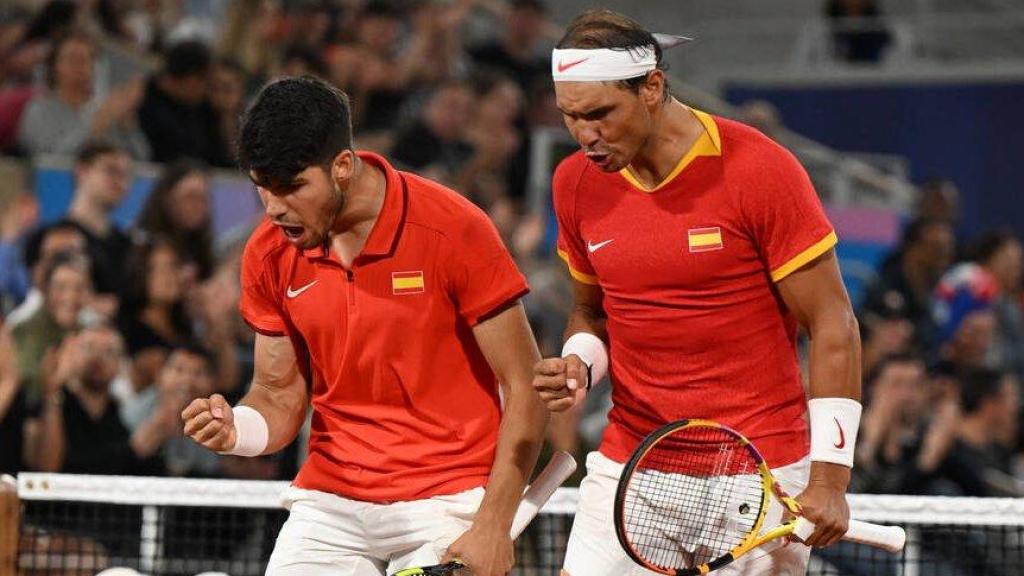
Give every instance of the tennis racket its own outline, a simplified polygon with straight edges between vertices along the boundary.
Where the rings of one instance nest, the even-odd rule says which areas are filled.
[[[688,419],[667,424],[648,435],[629,460],[619,481],[615,499],[614,520],[618,541],[631,559],[649,570],[672,576],[702,575],[725,566],[762,545],[789,535],[805,538],[813,532],[815,526],[800,516],[800,504],[786,493],[772,475],[764,459],[751,442],[732,429],[710,420]],[[907,536],[902,528],[850,520],[848,530],[843,539],[897,552],[903,548]],[[770,497],[779,501],[796,519],[763,530]]]
[[[552,456],[548,463],[542,471],[524,492],[511,526],[511,536],[514,541],[525,529],[556,490],[576,470],[576,463],[572,456],[562,451],[557,451]],[[458,560],[442,564],[404,569],[397,572],[391,576],[450,576],[458,573],[464,566]]]

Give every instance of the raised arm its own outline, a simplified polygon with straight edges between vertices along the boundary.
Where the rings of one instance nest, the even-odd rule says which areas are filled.
[[[597,382],[607,368],[607,354],[603,344],[597,342],[607,342],[605,313],[603,307],[603,292],[599,285],[573,279],[574,304],[569,317],[565,336],[567,344],[561,357],[544,359],[535,365],[533,386],[551,412],[559,412],[567,410],[576,404],[591,383],[590,378]],[[599,373],[593,372],[596,365]]]
[[[210,450],[249,456],[275,452],[285,447],[296,437],[305,417],[308,400],[306,383],[300,372],[292,342],[286,337],[274,337],[257,334],[255,342],[255,364],[253,380],[249,391],[233,409],[220,394],[193,400],[182,413],[185,434]]]

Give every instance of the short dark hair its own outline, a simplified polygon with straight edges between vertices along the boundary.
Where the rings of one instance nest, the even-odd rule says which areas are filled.
[[[79,151],[76,157],[76,165],[89,164],[99,157],[110,154],[127,154],[127,151],[121,147],[107,140],[96,139],[85,142]]]
[[[81,225],[71,220],[61,220],[54,223],[38,228],[29,234],[25,241],[24,250],[24,261],[26,268],[31,269],[39,262],[42,252],[42,247],[47,236],[52,233],[60,231],[72,231],[78,233],[87,241],[90,236]]]
[[[961,405],[965,414],[975,413],[987,399],[994,397],[1001,393],[1004,374],[995,370],[984,368],[979,368],[966,371],[960,375],[960,389]]]
[[[85,277],[91,282],[91,269],[89,260],[86,256],[72,252],[61,252],[56,255],[43,272],[43,280],[41,288],[46,291],[56,271],[63,267],[75,268],[82,272]]]
[[[213,60],[212,53],[207,45],[197,40],[186,40],[175,43],[168,48],[165,56],[164,71],[167,75],[179,78],[187,76],[205,74],[210,70]]]
[[[975,240],[969,251],[969,256],[971,261],[981,264],[986,264],[1002,249],[1008,244],[1019,241],[1016,235],[1011,230],[1005,229],[997,229],[985,233]]]
[[[901,241],[901,249],[904,250],[920,242],[924,237],[928,229],[937,226],[946,227],[950,227],[950,223],[944,220],[929,218],[917,218],[911,222],[905,227]]]
[[[663,50],[652,34],[636,21],[626,16],[607,9],[594,9],[583,12],[570,23],[566,32],[557,45],[557,49],[608,49],[635,52],[653,47],[656,60],[656,69],[666,71],[668,66],[663,59]],[[638,93],[641,85],[646,81],[647,74],[633,78],[620,80],[618,85]],[[669,99],[669,86],[666,78],[665,91],[665,99]]]
[[[352,131],[349,99],[344,92],[320,79],[310,76],[283,78],[268,84],[260,92],[243,117],[239,139],[239,164],[241,169],[254,175],[260,185],[272,187],[289,185],[300,172],[311,166],[327,167],[338,154],[352,147]]]

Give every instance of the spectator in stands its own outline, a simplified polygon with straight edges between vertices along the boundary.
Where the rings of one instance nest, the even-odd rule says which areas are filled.
[[[1020,378],[1024,377],[1024,311],[1021,298],[1022,282],[1022,272],[1024,272],[1024,253],[1020,240],[1009,230],[999,230],[983,234],[976,242],[972,250],[971,259],[994,278],[999,292],[994,303],[994,311],[996,322],[996,334],[992,349],[991,364]]]
[[[463,191],[493,215],[497,204],[507,204],[500,208],[511,212],[511,221],[516,216],[518,207],[509,205],[511,197],[521,201],[524,194],[528,159],[522,136],[517,126],[520,120],[524,105],[523,93],[517,84],[507,77],[499,76],[480,76],[476,83],[476,104],[465,137],[473,148],[473,154],[459,174],[456,189]],[[505,231],[506,238],[511,234],[512,221],[503,226],[496,220],[499,231]]]
[[[320,53],[315,49],[306,45],[294,44],[285,48],[282,59],[280,74],[284,76],[299,76],[310,75],[323,78],[327,76],[327,65]]]
[[[121,417],[129,431],[140,439],[135,445],[145,447],[147,453],[157,454],[163,472],[175,476],[193,476],[212,477],[218,475],[220,457],[201,447],[183,436],[180,414],[191,398],[213,394],[213,357],[204,349],[190,343],[173,349],[158,374],[154,385],[142,391],[131,400],[122,405]]]
[[[244,110],[246,102],[246,88],[247,76],[245,70],[236,62],[226,59],[220,59],[214,64],[210,85],[209,100],[219,119],[220,125],[220,133],[226,137],[227,152],[230,158],[235,158],[237,153],[237,144],[234,136],[238,131],[240,118]]]
[[[93,277],[96,282],[95,291],[105,295],[113,295],[120,285],[124,260],[132,241],[112,220],[112,214],[127,194],[132,180],[133,163],[129,155],[121,147],[102,141],[90,141],[83,146],[78,155],[74,170],[75,184],[74,195],[67,215],[68,219],[80,225],[87,232],[91,262],[95,269]],[[116,300],[107,303],[105,313],[112,314],[116,309]]]
[[[947,221],[933,220],[916,220],[906,227],[900,247],[885,260],[876,281],[867,291],[861,312],[879,311],[887,307],[886,301],[901,299],[908,319],[914,324],[914,343],[923,350],[932,351],[934,347],[935,324],[932,317],[931,300],[935,288],[940,278],[952,262],[955,248],[955,240],[951,225]]]
[[[215,389],[223,393],[231,393],[238,382],[239,371],[235,347],[233,323],[237,317],[238,291],[237,281],[227,281],[225,274],[217,275],[204,284],[198,285],[178,256],[173,244],[160,236],[135,248],[129,258],[118,326],[126,340],[132,364],[132,383],[136,391],[142,391],[151,385],[171,350],[201,337],[201,343],[213,352],[216,362]]]
[[[32,282],[22,256],[27,233],[35,226],[38,219],[39,205],[34,195],[27,193],[19,193],[0,209],[0,309],[6,312],[23,302],[31,289]]]
[[[147,238],[161,238],[173,246],[181,263],[186,269],[187,276],[200,280],[206,280],[212,275],[214,266],[213,241],[210,207],[210,183],[208,171],[205,165],[196,160],[182,159],[166,166],[151,190],[135,226],[139,231],[144,232]]]
[[[934,475],[946,459],[955,441],[960,418],[958,386],[946,373],[938,373],[930,382],[926,377],[924,361],[912,355],[897,355],[883,359],[867,377],[865,385],[866,402],[857,449],[851,492],[914,494],[928,493]]]
[[[950,179],[931,179],[919,188],[916,209],[916,214],[918,218],[944,221],[954,225],[959,221],[960,199],[959,189]]]
[[[963,374],[960,396],[963,415],[957,429],[957,437],[950,454],[939,471],[942,478],[950,483],[952,495],[1021,497],[1024,493],[1019,483],[1012,476],[1010,450],[1017,438],[1018,414],[1020,406],[1020,393],[1016,379],[1003,373],[986,369],[980,369]]]
[[[882,17],[877,2],[873,0],[830,0],[827,5],[826,15],[831,22],[833,55],[837,60],[860,64],[878,63],[883,59],[885,51],[892,41],[891,35]]]
[[[148,81],[143,102],[139,110],[139,121],[152,149],[152,158],[158,162],[169,162],[182,157],[195,157],[215,166],[232,166],[228,143],[234,135],[223,133],[220,118],[208,98],[210,78],[212,70],[212,56],[208,47],[199,41],[182,41],[171,46],[167,51],[163,71]]]
[[[351,95],[353,125],[357,134],[394,130],[399,112],[408,94],[418,85],[447,77],[452,65],[453,52],[447,48],[445,39],[456,33],[455,24],[432,16],[441,7],[431,6],[420,7],[426,17],[414,18],[410,38],[401,45],[402,13],[391,3],[378,0],[372,0],[364,6],[355,23],[355,36],[352,42],[337,46],[332,50],[330,66],[331,81]]]
[[[45,274],[58,254],[69,253],[87,256],[88,252],[87,234],[81,226],[69,220],[64,220],[35,230],[26,238],[24,249],[24,262],[25,274],[30,278],[29,289],[20,305],[9,314],[6,321],[12,327],[22,323],[38,311],[43,305],[44,298],[42,289]],[[5,259],[4,266],[21,267],[18,263]]]
[[[66,335],[73,333],[79,326],[80,315],[88,300],[90,291],[89,267],[87,258],[79,254],[69,252],[56,255],[45,270],[40,286],[43,293],[43,306],[23,322],[11,329],[16,348],[18,367],[25,392],[27,405],[32,412],[38,410],[43,394],[41,379],[45,374],[43,360],[47,353],[61,344]]]
[[[549,46],[545,41],[547,31],[551,26],[547,19],[546,6],[539,0],[510,0],[507,11],[503,16],[504,29],[501,38],[469,48],[469,53],[478,66],[497,70],[517,80],[524,91],[529,89],[539,78],[547,79],[550,73]]]
[[[451,184],[454,176],[459,173],[472,154],[474,149],[465,139],[474,104],[474,93],[469,84],[461,81],[452,81],[438,87],[430,97],[418,118],[400,130],[396,136],[391,156],[399,166],[420,171],[429,170],[433,175],[444,174],[440,180]]]
[[[87,36],[73,34],[57,40],[46,62],[46,75],[48,90],[37,93],[30,102],[22,117],[19,132],[19,142],[22,149],[31,155],[48,154],[76,155],[88,139],[104,139],[118,145],[137,159],[143,160],[149,157],[149,146],[137,123],[136,114],[142,98],[142,82],[136,81],[115,88],[105,95],[96,94],[94,75],[96,48]]]
[[[147,472],[145,460],[151,456],[151,443],[139,433],[131,436],[120,418],[118,404],[111,394],[111,384],[119,372],[125,358],[123,340],[115,329],[104,323],[84,328],[78,333],[65,337],[58,350],[50,353],[45,361],[42,408],[33,444],[35,448],[34,461],[39,470],[53,472],[107,474],[135,474]]]
[[[25,445],[24,429],[26,417],[26,408],[24,394],[21,387],[14,344],[6,326],[0,325],[0,474],[14,474],[25,469],[23,457]]]
[[[185,300],[184,274],[181,263],[173,246],[163,238],[155,238],[150,241],[136,247],[129,256],[118,322],[118,326],[127,343],[128,352],[132,362],[132,381],[136,391],[142,391],[153,383],[170,350],[193,339],[192,323],[186,311]]]
[[[0,154],[10,151],[14,146],[21,117],[28,102],[34,94],[34,87],[31,82],[31,72],[45,59],[47,47],[46,42],[38,41],[30,43],[23,40],[28,29],[29,17],[27,13],[15,6],[4,5],[0,10]]]
[[[940,357],[949,362],[958,370],[976,369],[990,365],[996,327],[994,304],[1000,292],[996,280],[988,271],[973,263],[963,263],[954,267],[942,277],[936,289],[933,304],[933,313],[937,329],[936,333]]]
[[[863,374],[870,374],[882,360],[889,356],[911,353],[914,343],[914,326],[907,316],[906,301],[895,292],[889,292],[873,309],[863,312],[859,320],[862,336],[862,352]]]

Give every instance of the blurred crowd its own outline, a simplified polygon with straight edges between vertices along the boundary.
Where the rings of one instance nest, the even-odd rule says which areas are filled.
[[[40,201],[25,187],[0,199],[0,301],[4,319],[0,342],[0,471],[36,470],[89,473],[290,479],[302,452],[294,445],[282,455],[255,460],[214,456],[181,437],[180,411],[190,398],[220,392],[237,401],[251,376],[252,333],[237,314],[239,245],[217,245],[212,226],[211,171],[234,166],[234,137],[245,105],[264,82],[283,75],[318,74],[346,90],[351,96],[357,147],[385,153],[396,165],[447,183],[487,210],[533,282],[557,287],[531,299],[537,326],[546,308],[565,308],[558,298],[558,266],[542,257],[546,215],[528,208],[526,194],[531,133],[539,126],[562,127],[548,78],[548,55],[558,33],[540,0],[362,1],[185,0],[181,1],[27,1],[0,6],[0,153],[29,165],[57,156],[73,168],[74,192],[64,217],[42,223]],[[142,164],[158,165],[159,174],[132,226],[122,230],[112,220]],[[552,326],[546,340],[557,346],[561,326]]]
[[[312,74],[326,78],[351,94],[357,147],[382,152],[396,164],[448,184],[487,210],[534,288],[525,304],[545,355],[558,353],[570,298],[567,275],[551,257],[549,215],[528,201],[534,133],[544,126],[564,130],[549,81],[548,53],[560,34],[540,0],[172,0],[18,0],[0,6],[0,153],[27,164],[58,154],[73,166],[74,194],[64,217],[41,224],[39,203],[29,189],[0,198],[0,473],[21,470],[204,477],[291,478],[302,457],[301,440],[279,455],[254,459],[215,456],[182,438],[179,413],[189,399],[217,391],[236,401],[244,392],[252,370],[252,333],[237,314],[240,246],[215,244],[210,187],[212,170],[232,167],[238,117],[261,83],[282,75]],[[935,181],[921,187],[919,207],[907,220],[902,241],[883,262],[859,309],[863,339],[865,409],[853,489],[857,491],[986,495],[1023,494],[1019,386],[1024,370],[1021,242],[1012,232],[992,231],[975,238],[956,238],[959,196],[951,182]],[[582,413],[552,421],[552,445],[582,451],[597,443],[607,407],[607,388],[591,396]],[[132,226],[124,231],[112,219],[142,162],[159,164],[160,174]]]

